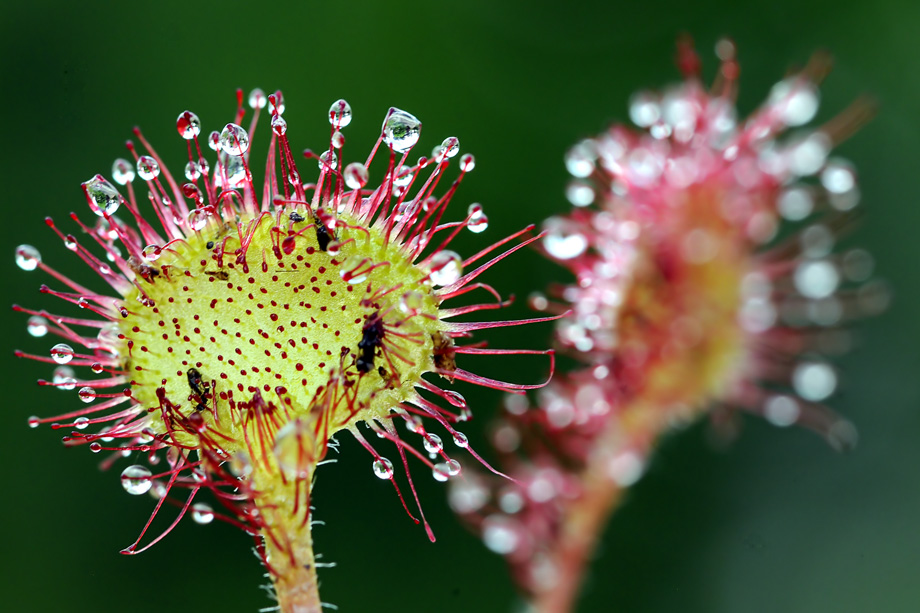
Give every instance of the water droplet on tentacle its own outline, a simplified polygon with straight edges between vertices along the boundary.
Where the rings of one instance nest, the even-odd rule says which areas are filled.
[[[54,361],[59,364],[65,364],[71,361],[74,355],[74,351],[72,347],[64,343],[60,343],[51,348],[51,356]]]
[[[202,503],[194,503],[191,508],[191,516],[193,521],[198,524],[203,525],[211,523],[215,516],[214,512],[209,505]]]
[[[114,214],[120,206],[120,197],[117,189],[103,177],[98,175],[83,183],[90,209],[97,215],[101,217],[107,214],[110,215]],[[140,159],[137,166],[140,170]],[[130,177],[133,179],[133,170]],[[140,177],[145,178],[142,172]]]
[[[376,476],[381,479],[391,479],[394,473],[393,466],[391,462],[387,458],[379,457],[373,463],[373,471]]]
[[[124,469],[121,475],[121,483],[126,492],[133,495],[140,495],[149,491],[152,485],[151,475],[151,471],[144,467],[139,465],[133,465]]]
[[[363,164],[356,162],[354,162],[347,165],[344,170],[344,180],[347,187],[354,190],[362,188],[366,185],[369,179],[368,169]]]
[[[246,153],[249,147],[249,136],[245,129],[236,124],[228,123],[221,132],[219,141],[220,149],[227,154],[233,156],[241,156]]]
[[[121,158],[117,158],[113,164],[112,171],[112,177],[119,185],[125,185],[133,181],[136,175],[133,165],[128,160]]]
[[[389,113],[384,122],[382,127],[384,142],[393,150],[400,153],[404,153],[412,148],[418,141],[420,135],[421,123],[416,117],[399,109],[391,108]]]
[[[343,99],[339,99],[330,106],[329,113],[329,120],[332,125],[339,129],[343,128],[349,125],[352,119],[352,110],[348,102]]]
[[[436,253],[431,257],[430,266],[431,273],[429,278],[434,285],[441,286],[449,285],[457,281],[462,274],[463,268],[461,256],[453,251],[447,250],[443,250]]]
[[[467,229],[474,233],[480,233],[484,231],[488,228],[488,218],[484,212],[481,204],[477,203],[473,203],[468,208],[468,214]]]
[[[31,271],[36,269],[41,261],[41,256],[39,251],[31,245],[24,244],[18,246],[15,251],[15,261],[18,267],[26,271]]]
[[[200,120],[196,114],[186,110],[181,113],[177,119],[177,130],[182,139],[189,140],[193,139],[200,134],[201,128]]]
[[[144,155],[137,159],[137,172],[141,179],[147,181],[151,181],[158,177],[160,173],[159,165],[153,157]]]
[[[49,323],[44,317],[38,316],[31,316],[27,322],[27,332],[34,337],[42,337],[47,334],[49,327]]]

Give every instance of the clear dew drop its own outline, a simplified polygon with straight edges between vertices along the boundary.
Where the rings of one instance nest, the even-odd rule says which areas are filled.
[[[463,270],[463,261],[460,255],[453,251],[447,250],[443,250],[436,253],[431,257],[430,266],[431,273],[429,278],[434,285],[439,286],[446,286],[456,282],[461,277]]]
[[[103,177],[98,174],[82,184],[86,192],[88,203],[91,210],[97,215],[101,217],[114,214],[120,206],[120,197],[117,189]],[[137,166],[140,170],[140,159]],[[145,178],[142,172],[140,177]]]
[[[44,317],[38,316],[31,316],[27,322],[27,332],[34,337],[42,337],[46,335],[49,329],[49,322]]]
[[[840,281],[840,276],[838,270],[831,262],[824,260],[806,260],[797,266],[793,278],[794,284],[799,293],[808,298],[819,299],[831,296],[836,290]]]
[[[420,135],[421,123],[416,117],[400,109],[392,108],[384,121],[382,128],[384,141],[393,151],[404,153],[412,148],[418,141]]]
[[[246,171],[242,156],[231,156],[224,154],[223,169],[226,180],[225,189],[235,189],[243,186],[246,180]]]
[[[152,474],[150,470],[143,466],[139,465],[130,465],[121,474],[121,483],[126,492],[133,495],[141,495],[146,493],[151,489],[152,483]]]
[[[400,311],[406,314],[412,315],[417,314],[424,304],[424,296],[419,292],[409,291],[411,292],[406,292],[400,296],[398,304]]]
[[[331,138],[331,142],[332,146],[336,149],[340,149],[344,146],[345,142],[345,138],[343,132],[336,130],[338,131],[334,132]]]
[[[338,129],[344,128],[350,124],[352,119],[352,110],[348,102],[343,99],[339,99],[330,106],[329,113],[329,122]]]
[[[813,83],[797,78],[791,78],[778,83],[772,88],[769,98],[769,103],[777,109],[781,120],[788,126],[800,126],[809,122],[816,115],[819,105],[819,94],[817,88]]]
[[[287,127],[287,123],[285,119],[280,115],[273,115],[271,122],[271,126],[274,133],[278,136],[282,136],[286,133]]]
[[[842,160],[837,159],[829,162],[821,172],[820,176],[820,180],[824,188],[831,194],[844,194],[853,190],[856,186],[856,179],[854,170],[851,164]]]
[[[208,147],[214,151],[220,151],[220,133],[216,131],[212,131],[209,135],[208,140]]]
[[[435,434],[428,434],[423,440],[423,445],[426,451],[433,457],[443,450],[443,443],[440,437]]]
[[[460,432],[455,432],[453,436],[453,440],[455,445],[462,448],[469,448],[469,442],[468,437],[464,434]]]
[[[345,260],[342,264],[339,271],[340,277],[345,281],[351,284],[361,283],[367,278],[366,274],[355,274],[356,271],[363,267],[367,260],[366,258],[360,255],[352,255]]]
[[[369,174],[367,168],[362,164],[358,162],[354,162],[347,165],[344,170],[344,179],[346,186],[353,190],[363,188],[367,183],[369,179]]]
[[[211,215],[207,209],[194,209],[187,215],[187,223],[189,228],[199,232],[206,227]]]
[[[593,143],[592,141],[587,140],[579,143],[570,149],[565,156],[565,162],[566,168],[571,175],[577,178],[584,178],[590,176],[594,169],[596,156]]]
[[[595,199],[595,192],[591,185],[584,181],[580,180],[575,180],[570,182],[566,188],[566,196],[570,203],[579,207],[584,207],[593,203]]]
[[[273,95],[274,100],[270,97],[268,101],[269,112],[273,114],[283,114],[285,110],[285,105],[284,98],[282,92],[278,91]]]
[[[18,267],[26,271],[31,271],[36,269],[41,261],[41,257],[40,253],[34,246],[23,244],[17,247],[15,251],[15,261]]]
[[[484,231],[488,228],[488,218],[484,212],[481,204],[473,203],[468,207],[467,216],[468,214],[467,229],[474,233],[480,233]]]
[[[373,471],[376,476],[381,479],[392,479],[394,472],[392,463],[387,458],[379,457],[373,463]]]
[[[261,109],[265,107],[267,103],[267,97],[263,90],[259,88],[254,88],[251,92],[248,98],[248,103],[251,109]]]
[[[37,428],[40,424],[40,418],[36,416],[30,416],[27,421],[29,427],[32,428]]]
[[[785,395],[776,395],[767,399],[763,407],[764,416],[772,424],[779,427],[786,427],[794,424],[799,418],[801,410],[797,401],[792,397]]]
[[[186,110],[181,113],[177,119],[177,130],[180,136],[186,140],[192,140],[200,134],[201,130],[201,125],[200,120],[196,114]]]
[[[89,418],[82,416],[75,419],[73,424],[76,429],[82,430],[88,427],[89,423]]]
[[[486,547],[495,553],[502,555],[507,555],[513,553],[518,547],[520,543],[520,537],[515,527],[515,522],[509,518],[502,515],[494,514],[485,518],[482,525],[482,537]]]
[[[52,373],[52,383],[59,389],[68,391],[74,389],[76,383],[74,370],[70,367],[66,366],[57,366]]]
[[[147,245],[142,251],[142,255],[144,259],[150,262],[156,261],[162,253],[162,248],[156,245]]]
[[[798,364],[793,371],[792,379],[793,387],[798,395],[807,401],[818,402],[823,401],[833,394],[837,386],[837,376],[831,365],[821,362],[813,361]]]
[[[576,225],[565,219],[558,217],[551,217],[544,222],[544,228],[547,232],[543,239],[544,248],[552,256],[561,260],[572,259],[584,253],[588,246],[588,241],[586,236],[580,232]]]
[[[211,523],[214,519],[215,515],[213,510],[209,505],[202,503],[194,503],[191,508],[191,517],[194,522],[201,525],[206,525]]]
[[[191,160],[186,164],[184,172],[185,176],[188,180],[193,182],[197,180],[201,175],[201,171],[200,167],[197,162]]]
[[[808,189],[803,187],[792,187],[782,192],[778,200],[777,207],[779,212],[782,217],[790,221],[799,221],[804,219],[809,216],[812,212],[814,205],[813,199]]]
[[[661,119],[661,112],[658,98],[652,93],[644,91],[635,94],[630,98],[628,110],[629,116],[633,123],[640,127],[645,128],[652,126]]]
[[[140,156],[137,161],[137,171],[138,175],[142,180],[151,181],[158,177],[160,173],[159,165],[153,157],[145,155],[146,156]]]
[[[72,347],[64,343],[60,343],[53,346],[50,353],[54,362],[61,364],[66,364],[72,360],[74,355],[74,351]]]
[[[432,472],[433,478],[437,481],[442,482],[446,482],[450,478],[450,474],[448,465],[445,461],[441,463],[438,463],[433,465]]]
[[[334,151],[327,150],[320,155],[318,161],[318,166],[320,170],[326,169],[333,170],[337,169],[338,165],[338,158]]]
[[[441,144],[441,149],[444,155],[448,158],[453,158],[458,154],[459,150],[459,139],[455,137],[449,137],[443,140]]]
[[[219,144],[222,151],[231,156],[241,156],[246,153],[249,147],[249,136],[245,129],[236,124],[228,123],[220,133]]]
[[[467,153],[460,157],[460,167],[463,172],[468,172],[472,171],[475,167],[476,163],[475,158],[472,154]]]
[[[81,401],[85,403],[89,403],[93,402],[96,398],[96,394],[93,388],[88,386],[84,386],[78,391],[78,395]]]
[[[112,169],[112,177],[119,185],[125,185],[133,181],[136,175],[134,167],[129,161],[123,158],[117,158],[113,164]]]

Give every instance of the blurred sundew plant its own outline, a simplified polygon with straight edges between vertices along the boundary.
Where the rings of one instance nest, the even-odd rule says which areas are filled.
[[[250,534],[273,585],[278,611],[309,613],[321,610],[312,537],[311,487],[336,433],[346,430],[370,453],[373,474],[392,483],[408,514],[434,538],[413,486],[409,460],[425,465],[438,482],[460,477],[459,452],[482,462],[457,426],[472,415],[461,393],[448,388],[455,380],[517,393],[544,385],[508,383],[467,371],[463,366],[477,355],[544,355],[552,372],[553,351],[494,349],[466,340],[477,330],[554,320],[556,315],[517,321],[456,321],[452,319],[506,306],[498,291],[477,277],[512,253],[539,239],[530,225],[465,257],[447,248],[459,232],[483,233],[489,222],[480,204],[471,204],[462,218],[451,222],[444,212],[461,181],[476,166],[472,154],[459,156],[459,139],[449,137],[412,163],[408,157],[421,136],[421,121],[394,107],[385,116],[379,139],[365,158],[342,166],[346,128],[352,120],[352,108],[342,99],[329,108],[330,136],[322,152],[303,151],[307,167],[319,166],[315,182],[304,182],[288,138],[283,95],[255,90],[248,96],[249,124],[241,90],[234,120],[203,138],[201,120],[189,110],[179,114],[175,127],[188,146],[183,182],[137,128],[128,148],[131,159],[116,159],[109,179],[97,174],[81,185],[95,223],[71,214],[75,235],[47,217],[47,226],[110,287],[110,293],[97,293],[43,261],[38,248],[21,244],[14,253],[20,269],[43,271],[55,285],[40,289],[74,306],[67,315],[14,307],[28,316],[27,328],[32,337],[57,337],[48,354],[16,354],[53,366],[52,378],[39,384],[76,393],[88,406],[62,415],[29,417],[29,426],[50,425],[65,432],[64,443],[102,453],[104,469],[127,457],[140,461],[121,470],[121,483],[128,494],[153,496],[153,510],[138,539],[121,553],[138,554],[164,538],[186,514],[198,523],[227,522]],[[262,184],[254,181],[249,149],[267,109],[270,123],[267,164]],[[393,462],[368,441],[368,432],[391,443],[406,476],[400,488]],[[383,158],[382,182],[369,188],[371,163]],[[155,517],[170,511],[165,528],[152,528]],[[460,174],[446,179],[456,158]],[[414,503],[402,494],[406,484]]]
[[[605,524],[627,488],[641,477],[659,438],[674,427],[708,413],[719,430],[730,433],[739,410],[760,415],[778,427],[801,425],[817,432],[835,449],[846,450],[857,442],[855,426],[826,407],[840,376],[830,360],[849,347],[849,324],[884,309],[889,298],[885,285],[872,279],[873,259],[864,249],[835,250],[836,237],[850,226],[860,197],[854,166],[831,151],[869,118],[872,106],[862,99],[823,125],[807,128],[819,109],[819,84],[828,71],[829,59],[819,53],[804,68],[777,83],[757,111],[740,120],[735,107],[739,70],[732,41],[718,42],[719,71],[708,88],[700,78],[701,62],[688,39],[679,43],[678,63],[685,79],[661,92],[641,91],[630,100],[629,115],[635,128],[618,123],[599,136],[578,142],[566,155],[564,164],[573,178],[566,191],[573,210],[545,221],[544,255],[570,270],[576,281],[531,297],[534,308],[552,314],[573,313],[556,323],[556,345],[581,365],[569,372],[562,372],[530,402],[523,396],[510,396],[490,436],[509,480],[469,472],[451,484],[450,504],[491,550],[505,557],[514,582],[534,612],[555,613],[574,610],[588,563]]]

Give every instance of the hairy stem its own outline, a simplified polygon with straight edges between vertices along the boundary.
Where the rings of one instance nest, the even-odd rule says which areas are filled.
[[[259,511],[264,521],[263,534],[267,561],[281,613],[320,613],[322,607],[318,587],[311,529],[310,495],[312,482],[312,465],[308,474],[294,479],[285,479],[276,471],[253,471],[253,483],[259,492],[255,499]]]
[[[534,595],[531,602],[535,613],[566,613],[574,610],[587,566],[610,516],[620,500],[623,489],[609,478],[600,462],[595,461],[587,466],[583,474],[584,494],[568,508],[551,556],[556,573],[552,586]]]

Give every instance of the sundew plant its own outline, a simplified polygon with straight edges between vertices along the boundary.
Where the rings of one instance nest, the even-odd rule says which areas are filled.
[[[505,557],[516,585],[537,612],[556,613],[573,610],[591,557],[608,518],[628,488],[642,476],[662,435],[707,413],[722,432],[731,431],[739,412],[753,413],[780,427],[798,425],[814,430],[838,451],[851,448],[857,441],[855,426],[827,407],[840,377],[831,359],[850,346],[847,326],[886,307],[887,290],[872,278],[873,259],[864,249],[836,249],[837,237],[850,225],[861,196],[854,166],[831,151],[867,119],[871,106],[862,100],[822,125],[808,128],[820,105],[819,85],[829,66],[822,55],[776,84],[756,112],[741,119],[735,107],[739,70],[733,42],[722,40],[715,49],[721,61],[715,81],[706,87],[700,77],[701,63],[688,40],[680,43],[678,59],[685,80],[661,91],[637,92],[628,105],[633,126],[616,124],[598,136],[578,142],[564,158],[572,180],[566,191],[573,210],[545,221],[542,248],[546,256],[570,270],[575,281],[534,297],[533,306],[546,313],[573,313],[556,324],[557,345],[579,365],[559,375],[530,403],[520,396],[507,398],[504,415],[493,431],[493,442],[512,481],[471,476],[452,483],[451,504],[493,551]]]
[[[513,384],[470,372],[466,363],[478,354],[538,354],[547,356],[552,371],[552,351],[491,349],[467,340],[477,330],[556,319],[550,316],[521,321],[453,321],[459,317],[504,306],[498,291],[477,278],[514,251],[539,239],[530,226],[464,257],[448,248],[459,232],[483,233],[489,223],[481,205],[473,203],[459,217],[446,209],[459,185],[476,164],[472,154],[459,155],[459,139],[447,137],[428,155],[409,160],[423,127],[417,117],[393,107],[385,116],[379,138],[367,156],[346,164],[344,130],[352,120],[352,108],[342,99],[329,109],[330,136],[320,152],[304,151],[299,168],[287,131],[282,94],[254,90],[248,98],[250,119],[240,90],[234,121],[204,137],[200,119],[190,111],[180,112],[175,125],[188,153],[181,177],[168,171],[167,162],[136,128],[128,159],[116,159],[109,178],[97,174],[81,185],[93,222],[73,213],[65,226],[47,217],[46,224],[111,290],[98,294],[44,262],[37,248],[21,244],[14,253],[23,271],[41,270],[51,281],[40,290],[71,304],[62,314],[14,307],[26,315],[31,336],[54,338],[45,354],[16,353],[54,368],[50,379],[39,384],[75,393],[88,406],[64,414],[29,418],[32,428],[44,424],[63,432],[65,444],[101,454],[103,468],[122,463],[121,482],[128,494],[153,496],[152,512],[136,541],[121,552],[136,555],[161,540],[187,514],[198,524],[224,520],[251,535],[272,582],[280,611],[315,612],[321,608],[311,533],[311,486],[336,434],[346,429],[370,454],[368,474],[391,482],[407,511],[434,539],[415,492],[409,465],[415,462],[440,482],[460,477],[462,456],[479,459],[458,427],[472,414],[463,396],[449,387],[460,381],[517,393],[542,384]],[[249,155],[256,133],[267,132],[268,152],[263,182],[256,182]],[[405,478],[397,479],[395,464],[402,466]],[[305,180],[304,165],[317,177]],[[258,123],[267,112],[270,128]]]

